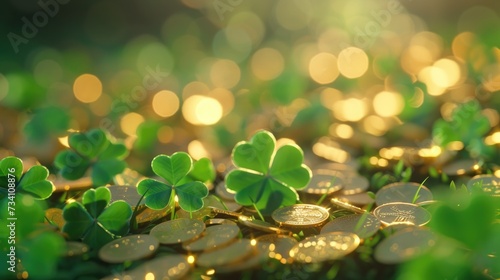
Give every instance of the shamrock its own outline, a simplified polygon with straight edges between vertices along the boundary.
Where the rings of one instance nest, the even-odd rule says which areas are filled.
[[[208,189],[205,184],[199,181],[194,181],[185,179],[193,167],[193,160],[187,153],[181,152],[176,152],[170,156],[164,155],[159,155],[153,159],[151,165],[154,173],[166,180],[166,183],[161,182],[153,179],[145,179],[138,183],[138,193],[144,196],[146,205],[152,209],[158,210],[164,208],[168,205],[173,202],[173,199],[177,194],[180,207],[184,210],[190,212],[200,210],[203,206],[203,198],[208,195]]]
[[[24,127],[24,132],[31,143],[42,142],[50,140],[52,135],[59,135],[65,132],[69,127],[70,117],[66,110],[60,107],[54,106],[49,106],[47,107],[41,108],[34,110],[33,115]]]
[[[27,172],[23,174],[23,163],[19,158],[10,156],[0,160],[0,201],[7,197],[11,198],[9,190],[15,190],[15,193],[28,194],[34,197],[34,198],[43,200],[44,199],[49,198],[55,188],[52,182],[46,180],[49,174],[48,168],[40,165],[36,165],[30,168]]]
[[[68,180],[75,180],[81,178],[89,168],[93,168],[91,175],[93,184],[96,186],[104,185],[111,181],[114,176],[124,171],[126,164],[123,160],[128,154],[126,147],[120,143],[114,143],[109,135],[100,129],[95,129],[84,133],[74,133],[69,136],[69,146],[73,149],[68,149],[61,152],[55,157],[55,166],[61,170],[61,175]]]
[[[99,248],[115,238],[126,234],[129,230],[129,225],[132,214],[132,210],[130,206],[127,202],[119,200],[110,204],[111,197],[111,193],[107,187],[100,187],[95,189],[90,189],[85,192],[82,199],[82,203],[78,202],[72,202],[66,205],[63,210],[63,217],[65,221],[62,231],[66,233],[71,240],[81,239],[92,248]]]
[[[235,199],[238,203],[248,206],[253,205],[263,213],[268,214],[280,207],[294,204],[298,199],[298,195],[296,189],[304,188],[309,182],[312,175],[311,171],[303,162],[303,153],[299,146],[288,144],[284,145],[275,150],[276,142],[274,137],[270,132],[262,130],[258,132],[247,142],[244,141],[237,143],[232,152],[232,158],[234,165],[238,168],[233,170],[226,175],[226,184],[228,188],[236,192]]]

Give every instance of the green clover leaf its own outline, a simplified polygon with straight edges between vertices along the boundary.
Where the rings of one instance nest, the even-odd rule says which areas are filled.
[[[34,198],[43,200],[51,196],[52,193],[55,188],[52,182],[47,180],[49,173],[48,169],[44,166],[38,165],[31,167],[26,173],[22,174],[23,168],[23,163],[19,158],[10,156],[0,160],[0,201],[9,196],[8,195],[9,180],[14,184],[16,193],[28,194],[34,197]]]
[[[124,145],[120,143],[115,143],[111,136],[101,129],[96,129],[83,133],[75,133],[70,136],[68,141],[71,148],[60,152],[55,159],[55,166],[60,169],[61,175],[66,179],[71,180],[75,180],[83,177],[89,168],[92,168],[91,177],[94,185],[99,186],[104,185],[110,182],[114,176],[123,172],[127,165],[123,160],[128,155],[128,151]]]
[[[235,146],[232,152],[232,158],[233,162],[237,168],[228,173],[226,177],[226,184],[228,188],[236,192],[235,199],[238,203],[247,206],[255,205],[262,213],[269,214],[276,209],[280,207],[295,204],[298,198],[297,190],[305,187],[309,182],[312,175],[311,171],[303,162],[303,151],[296,145],[287,144],[280,147],[275,151],[276,141],[273,135],[269,132],[264,130],[256,133],[248,142],[242,141]]]
[[[129,229],[130,220],[132,216],[132,210],[129,204],[124,201],[119,200],[110,204],[111,194],[108,188],[104,187],[100,187],[95,189],[91,189],[85,192],[83,196],[82,203],[78,202],[73,202],[65,206],[63,210],[63,217],[66,222],[62,230],[73,240],[81,239],[92,248],[99,248],[115,238],[128,233]]]
[[[24,127],[24,131],[30,143],[36,143],[41,141],[43,142],[49,140],[52,136],[57,136],[65,132],[69,127],[70,121],[70,117],[66,110],[63,108],[55,106],[48,106],[48,107],[36,109],[33,115]]]
[[[146,205],[152,209],[159,210],[171,204],[176,194],[179,200],[179,204],[182,209],[190,212],[200,210],[203,206],[203,198],[208,195],[208,189],[205,184],[199,181],[191,181],[186,178],[193,168],[193,162],[191,158],[187,153],[181,152],[177,152],[170,156],[164,155],[159,155],[152,160],[151,166],[155,174],[165,179],[166,183],[151,179],[145,179],[139,182],[137,188],[139,194],[144,196]]]

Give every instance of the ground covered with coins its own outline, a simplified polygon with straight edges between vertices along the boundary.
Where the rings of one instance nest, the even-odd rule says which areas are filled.
[[[44,279],[51,280],[266,279],[271,280],[340,279],[453,280],[500,279],[500,1],[297,0],[255,1],[248,0],[106,1],[9,1],[0,9],[0,30],[9,45],[0,52],[0,279]]]

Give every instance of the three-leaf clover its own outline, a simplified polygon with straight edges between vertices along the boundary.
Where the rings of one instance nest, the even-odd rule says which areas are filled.
[[[100,187],[95,189],[90,189],[85,192],[82,199],[82,203],[75,201],[66,205],[63,210],[63,217],[65,221],[62,231],[68,234],[69,238],[73,240],[81,239],[92,248],[99,248],[115,238],[128,233],[130,220],[132,216],[132,210],[130,206],[127,202],[119,200],[110,204],[111,197],[111,193],[107,187]]]
[[[0,200],[2,200],[15,190],[15,193],[28,194],[34,197],[34,198],[43,200],[44,199],[49,198],[55,188],[52,182],[46,180],[49,174],[48,168],[40,165],[36,165],[30,168],[27,172],[23,174],[23,162],[17,157],[10,156],[0,160]]]
[[[123,172],[127,165],[123,160],[128,154],[127,148],[122,143],[114,143],[113,139],[104,131],[100,129],[94,129],[84,133],[74,133],[69,136],[69,146],[72,148],[63,151],[58,154],[55,159],[55,164],[60,170],[63,177],[69,180],[75,180],[81,178],[89,168],[92,168],[91,176],[93,184],[96,186],[104,185],[110,182],[114,176]]]
[[[312,175],[311,171],[303,162],[303,152],[297,145],[287,144],[282,146],[275,150],[276,142],[274,136],[270,132],[262,130],[258,132],[247,142],[244,141],[237,143],[232,152],[232,158],[234,165],[238,168],[233,170],[226,175],[226,184],[228,188],[236,192],[235,199],[238,203],[248,206],[254,205],[257,209],[266,214],[269,214],[276,209],[282,206],[293,205],[298,199],[298,195],[296,189],[304,188],[309,182]]]
[[[205,184],[199,181],[192,181],[184,179],[193,168],[193,161],[189,154],[182,152],[176,152],[170,156],[164,155],[156,156],[152,161],[151,165],[154,173],[166,180],[166,183],[151,179],[145,179],[138,183],[137,189],[139,194],[144,196],[145,204],[152,209],[158,210],[164,208],[172,203],[175,196],[177,194],[179,205],[183,210],[191,212],[199,210],[203,207],[203,198],[208,195],[208,189]]]

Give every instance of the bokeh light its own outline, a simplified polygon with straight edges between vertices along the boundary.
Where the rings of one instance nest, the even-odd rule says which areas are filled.
[[[332,54],[323,52],[316,55],[310,60],[309,67],[309,73],[312,79],[316,82],[320,84],[328,84],[333,82],[339,75],[339,71],[337,67],[337,58]]]
[[[145,118],[141,115],[137,113],[133,112],[130,112],[123,116],[120,121],[120,126],[122,131],[129,136],[136,136],[137,130],[140,124],[144,122]]]
[[[75,96],[80,102],[85,103],[90,103],[94,102],[99,99],[102,93],[103,87],[102,89],[102,84],[98,77],[94,75],[90,74],[82,74],[76,78],[73,84],[73,92]]]
[[[164,118],[169,117],[173,115],[178,111],[180,103],[179,99],[175,93],[171,91],[165,90],[161,90],[154,95],[152,102],[152,106],[155,113],[159,116]]]
[[[367,54],[361,49],[354,47],[349,47],[344,49],[339,53],[338,58],[338,68],[340,72],[344,77],[352,79],[360,77],[365,74],[368,69],[369,65],[369,60]]]
[[[253,54],[251,61],[251,68],[253,73],[258,79],[267,81],[274,79],[280,75],[283,71],[284,67],[284,58],[278,50],[271,48],[262,48]]]
[[[222,118],[223,114],[223,107],[216,99],[209,97],[198,95],[193,95],[186,99],[183,104],[182,109],[182,113],[185,119],[192,124],[197,125],[212,125],[218,122]]]

